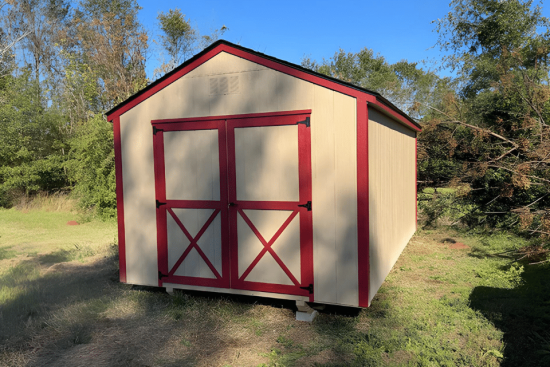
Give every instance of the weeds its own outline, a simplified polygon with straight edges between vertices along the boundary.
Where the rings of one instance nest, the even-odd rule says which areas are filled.
[[[76,206],[76,200],[70,197],[70,195],[64,192],[51,193],[45,192],[40,192],[35,195],[29,196],[22,194],[12,201],[13,206],[17,209],[23,211],[39,210],[49,212],[71,212],[75,210]]]

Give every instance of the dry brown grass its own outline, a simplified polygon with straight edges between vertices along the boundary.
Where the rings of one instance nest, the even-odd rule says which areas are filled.
[[[42,192],[32,196],[28,196],[23,194],[19,195],[12,201],[14,208],[22,211],[39,210],[50,212],[70,212],[76,210],[77,206],[77,200],[71,197],[65,192],[50,193]]]
[[[254,366],[269,362],[268,354],[279,336],[285,333],[304,344],[316,339],[314,331],[295,320],[294,311],[282,304],[264,305],[251,298],[229,299],[222,296],[178,293],[173,297],[153,290],[134,290],[129,286],[118,283],[116,276],[116,264],[111,257],[97,256],[84,264],[76,261],[53,264],[42,264],[39,257],[28,260],[25,266],[33,266],[39,269],[41,275],[26,287],[28,291],[21,302],[1,306],[4,316],[2,320],[0,366],[180,366],[184,365],[203,366]]]

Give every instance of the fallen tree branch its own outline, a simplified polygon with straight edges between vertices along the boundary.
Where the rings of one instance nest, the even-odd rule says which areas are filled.
[[[490,130],[466,123],[462,121],[454,119],[446,113],[434,107],[427,105],[426,104],[427,107],[448,117],[450,121],[445,121],[445,123],[452,123],[461,125],[473,129],[484,132],[490,135],[500,139],[507,142],[512,145],[517,149],[519,146],[518,144],[506,138],[501,135],[495,133]]]

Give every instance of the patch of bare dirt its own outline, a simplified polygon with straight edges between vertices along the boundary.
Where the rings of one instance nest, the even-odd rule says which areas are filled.
[[[352,361],[350,355],[344,355],[337,353],[333,350],[325,349],[318,354],[313,356],[309,356],[299,359],[297,365],[302,366],[332,365],[345,366],[350,365]]]
[[[457,242],[452,244],[448,247],[451,249],[468,249],[471,247],[460,242]]]
[[[409,363],[409,361],[413,360],[415,356],[411,353],[406,351],[401,350],[395,352],[390,355],[388,353],[384,353],[383,352],[382,357],[386,365],[405,365]]]

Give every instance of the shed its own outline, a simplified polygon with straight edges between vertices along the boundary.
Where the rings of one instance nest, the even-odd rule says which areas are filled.
[[[416,135],[421,126],[379,94],[223,40],[217,42],[109,111],[107,115],[114,128],[120,270],[120,281],[130,284],[259,296],[356,307],[367,307],[416,229]]]

